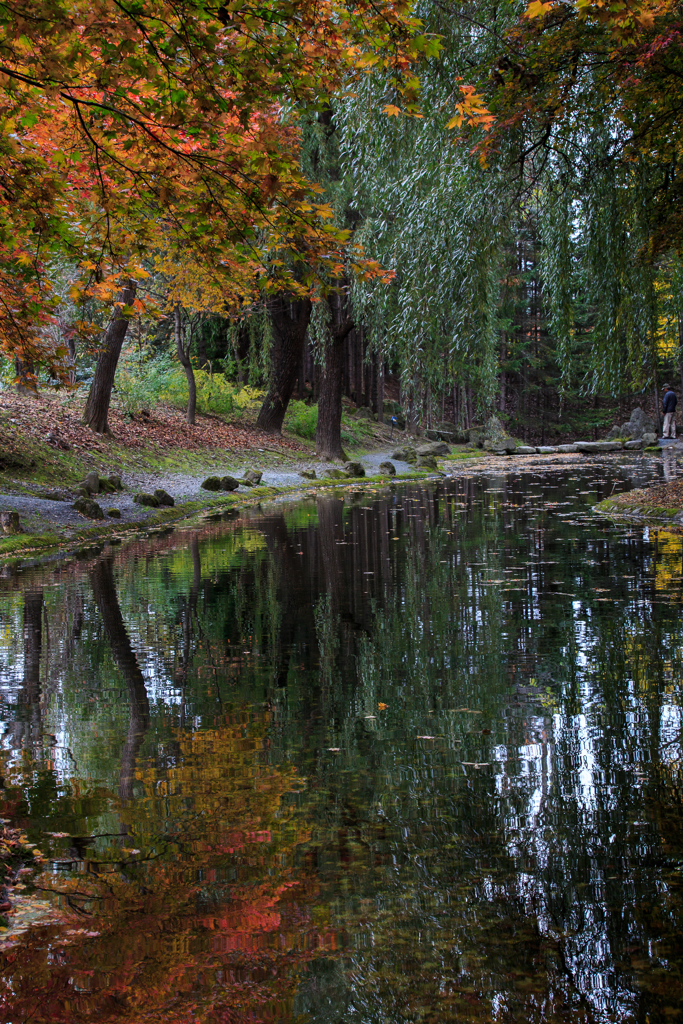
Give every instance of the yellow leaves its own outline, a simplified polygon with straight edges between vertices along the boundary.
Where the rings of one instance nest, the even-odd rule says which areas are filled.
[[[528,6],[526,11],[524,17],[529,18],[533,18],[545,15],[552,10],[554,5],[553,2],[543,2],[543,0],[533,0]]]
[[[402,112],[400,108],[392,104],[388,104],[383,107],[383,111],[390,116],[399,116]]]
[[[480,127],[487,131],[496,119],[488,109],[481,94],[476,92],[472,85],[459,85],[463,100],[455,106],[455,115],[448,121],[447,129],[460,128],[465,122],[474,127]]]

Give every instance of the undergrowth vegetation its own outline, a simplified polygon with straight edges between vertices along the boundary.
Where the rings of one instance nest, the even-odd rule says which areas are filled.
[[[134,416],[145,410],[150,411],[158,403],[164,401],[183,410],[188,403],[188,383],[182,368],[168,353],[162,352],[151,358],[144,359],[129,349],[121,357],[116,376],[116,392],[120,406],[125,413]],[[227,379],[224,374],[195,368],[194,373],[197,391],[197,412],[204,414],[218,416],[225,419],[237,418],[262,400],[262,391],[253,387],[239,385]]]

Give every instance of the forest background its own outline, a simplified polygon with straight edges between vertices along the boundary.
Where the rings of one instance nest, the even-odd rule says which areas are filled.
[[[362,2],[168,3],[163,0],[77,2],[23,0],[0,4],[0,334],[3,382],[26,392],[70,388],[84,398],[83,421],[106,433],[111,395],[132,416],[160,401],[182,403],[192,424],[196,408],[228,417],[257,402],[259,427],[278,434],[286,417],[302,436],[315,436],[320,456],[341,456],[341,408],[362,408],[416,430],[446,420],[467,428],[496,412],[524,440],[594,435],[636,404],[655,407],[662,380],[683,382],[683,276],[680,202],[681,20],[674,2],[562,3]]]

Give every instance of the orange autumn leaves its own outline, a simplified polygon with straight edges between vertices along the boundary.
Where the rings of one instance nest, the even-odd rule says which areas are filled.
[[[65,263],[77,300],[111,278],[110,294],[118,272],[133,273],[162,247],[163,259],[193,265],[210,290],[223,289],[229,303],[270,281],[303,289],[323,271],[335,276],[349,256],[365,274],[375,275],[380,269],[347,250],[347,234],[335,229],[316,189],[300,172],[297,110],[314,107],[352,77],[380,65],[408,110],[415,105],[419,85],[411,65],[432,43],[421,35],[410,5],[401,0],[298,2],[271,0],[257,8],[233,0],[219,6],[204,2],[150,0],[123,6],[113,0],[20,0],[0,7],[0,343],[5,351],[45,357],[42,328],[54,311]]]

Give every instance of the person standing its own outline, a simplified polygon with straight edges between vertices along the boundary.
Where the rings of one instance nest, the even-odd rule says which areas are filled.
[[[664,393],[662,403],[662,407],[664,415],[663,431],[662,438],[676,438],[676,433],[675,412],[677,404],[677,398],[670,384],[664,384],[662,390]]]

